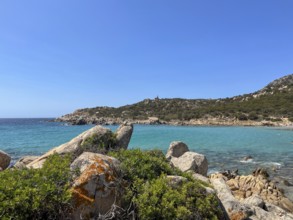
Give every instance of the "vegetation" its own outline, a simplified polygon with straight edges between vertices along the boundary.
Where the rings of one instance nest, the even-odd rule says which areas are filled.
[[[48,158],[41,169],[6,170],[0,173],[0,219],[13,219],[17,220],[28,219],[63,219],[69,213],[71,208],[70,203],[71,198],[70,183],[72,176],[69,168],[70,160],[70,156],[61,157],[56,154]]]
[[[221,218],[222,214],[217,200],[214,195],[207,195],[202,183],[193,179],[189,175],[171,167],[161,151],[156,150],[150,151],[142,151],[138,149],[133,150],[121,150],[117,152],[110,152],[109,154],[120,160],[122,168],[124,179],[128,184],[123,200],[123,205],[125,210],[131,210],[137,214],[139,219],[216,219]],[[188,181],[184,182],[180,186],[172,185],[165,175],[180,175],[186,177]]]
[[[81,147],[82,152],[88,151],[92,152],[105,154],[106,153],[113,148],[116,144],[116,138],[115,134],[110,131],[106,132],[108,133],[102,135],[98,134],[94,134],[86,139],[83,143]]]
[[[171,99],[159,99],[158,97],[154,99],[147,99],[137,103],[116,108],[104,107],[89,108],[79,110],[72,114],[72,117],[76,116],[83,116],[95,118],[101,118],[105,117],[109,118],[134,119],[148,119],[148,117],[157,117],[161,120],[169,121],[172,120],[185,120],[205,118],[211,117],[230,118],[242,120],[252,120],[256,121],[265,119],[268,120],[285,117],[293,118],[293,74],[276,80],[261,90],[254,93],[230,98],[218,99],[181,99],[177,98]]]
[[[123,181],[126,187],[122,203],[122,208],[128,212],[133,212],[136,219],[218,219],[223,216],[216,197],[212,194],[208,195],[203,186],[202,182],[194,180],[189,174],[183,173],[177,169],[170,166],[169,163],[162,152],[158,150],[148,151],[137,150],[123,150],[107,153],[121,161],[121,165],[123,176]],[[0,173],[0,219],[13,219],[17,220],[34,219],[67,219],[72,210],[71,187],[73,174],[70,170],[70,162],[73,158],[68,155],[63,157],[55,153],[47,159],[41,169],[6,170]],[[183,176],[187,179],[179,184],[173,184],[168,180],[167,175],[179,175]]]

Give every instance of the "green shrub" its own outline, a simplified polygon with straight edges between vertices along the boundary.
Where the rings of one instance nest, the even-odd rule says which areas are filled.
[[[293,122],[293,117],[288,118],[289,121],[292,122]]]
[[[123,198],[122,205],[125,210],[135,212],[139,219],[216,219],[221,216],[221,211],[218,204],[218,200],[212,195],[207,195],[202,183],[203,182],[192,179],[190,175],[182,172],[177,169],[170,166],[162,151],[157,150],[147,151],[141,151],[139,148],[134,150],[121,150],[117,152],[109,152],[110,155],[121,161],[121,166],[124,178],[127,186]],[[172,187],[168,182],[165,175],[178,175],[186,177],[188,181],[179,187]]]
[[[171,168],[168,162],[163,153],[159,150],[143,151],[139,149],[134,149],[132,150],[122,150],[114,152],[109,152],[109,154],[117,159],[122,162],[121,166],[123,171],[124,178],[131,182],[138,178],[145,180],[151,180],[158,177],[162,174],[172,175],[181,174],[179,170]]]
[[[241,114],[237,116],[238,120],[243,121],[248,120],[248,118],[245,114]]]
[[[0,218],[5,219],[63,219],[64,216],[70,212],[70,202],[71,198],[70,183],[72,176],[69,166],[70,164],[70,156],[66,156],[62,157],[56,154],[48,158],[41,169],[6,170],[0,173]]]
[[[254,112],[250,113],[249,112],[248,119],[251,120],[258,120],[259,118],[259,116]]]
[[[94,134],[86,139],[83,143],[81,147],[83,152],[87,151],[105,154],[106,153],[113,148],[116,144],[116,136],[110,131],[106,132],[108,133],[102,135],[98,134]]]
[[[142,219],[218,219],[222,214],[220,210],[218,201],[214,195],[206,195],[205,190],[195,181],[184,182],[178,187],[172,186],[164,175],[160,177],[148,182],[143,185],[141,192],[134,200],[135,204],[137,204],[139,218]]]

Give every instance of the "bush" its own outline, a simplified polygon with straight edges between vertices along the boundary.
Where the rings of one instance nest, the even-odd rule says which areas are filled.
[[[123,150],[116,152],[109,152],[110,155],[121,161],[122,172],[123,172],[127,187],[123,200],[122,205],[125,210],[135,212],[139,219],[216,219],[221,216],[221,211],[218,204],[218,200],[212,195],[206,195],[206,191],[203,187],[201,182],[191,178],[191,176],[176,169],[171,167],[162,152],[158,150],[146,151],[136,150]],[[168,182],[166,175],[178,175],[186,177],[188,181],[179,187],[172,187]]]
[[[167,160],[161,150],[142,151],[139,149],[134,149],[132,150],[122,150],[114,152],[109,152],[109,155],[114,157],[118,159],[118,160],[122,162],[121,166],[123,171],[124,178],[131,182],[138,178],[139,179],[147,180],[151,180],[158,177],[162,174],[173,175],[178,175],[183,174],[177,169],[171,168]]]
[[[160,177],[144,184],[142,188],[142,192],[133,200],[137,204],[138,210],[138,214],[140,219],[218,219],[222,214],[219,208],[218,201],[214,195],[206,195],[205,190],[197,182],[193,181],[184,182],[180,187],[175,187],[170,185],[170,184],[165,176]]]
[[[254,112],[253,112],[249,114],[248,117],[249,120],[258,120],[259,118],[259,116]]]
[[[71,198],[70,183],[72,176],[69,166],[70,164],[70,156],[62,157],[56,154],[48,158],[41,169],[6,170],[0,173],[0,219],[64,219],[64,216],[69,213],[71,208],[70,203]]]
[[[108,133],[102,135],[98,134],[94,134],[86,139],[83,143],[81,147],[82,147],[82,152],[88,151],[91,152],[99,153],[104,154],[108,152],[110,150],[115,147],[117,141],[116,140],[116,135],[110,131],[106,132]]]
[[[241,121],[249,120],[248,119],[248,118],[245,114],[241,114],[236,117]]]

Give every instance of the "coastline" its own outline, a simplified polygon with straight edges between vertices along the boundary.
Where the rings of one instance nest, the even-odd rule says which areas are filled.
[[[259,121],[247,120],[240,120],[233,118],[219,118],[211,117],[202,119],[180,120],[175,120],[167,121],[161,120],[156,117],[149,117],[148,119],[140,120],[136,119],[118,118],[110,118],[104,117],[98,118],[90,116],[78,115],[70,114],[55,119],[52,121],[68,123],[72,125],[83,125],[87,124],[104,125],[117,125],[121,124],[126,121],[133,124],[152,125],[161,125],[184,126],[255,126],[278,127],[282,127],[290,129],[293,129],[293,122],[291,122],[286,118],[282,118],[281,121],[273,121],[263,120]]]

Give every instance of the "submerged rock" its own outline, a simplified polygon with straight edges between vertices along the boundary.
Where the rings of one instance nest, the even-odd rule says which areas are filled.
[[[177,158],[183,155],[184,153],[189,151],[188,146],[184,143],[180,141],[175,141],[171,143],[167,152],[166,157],[167,159],[171,159],[171,157],[177,157]]]
[[[71,164],[71,168],[74,172],[77,169],[81,174],[74,181],[72,190],[73,194],[73,208],[72,219],[93,219],[106,214],[114,206],[120,206],[121,196],[123,193],[122,178],[120,168],[120,164],[118,160],[112,157],[96,153],[84,152]]]
[[[11,158],[8,154],[3,151],[0,150],[0,171],[4,170],[9,166],[11,159]]]
[[[252,160],[253,158],[253,157],[249,155],[247,156],[246,156],[242,159],[245,161]]]

